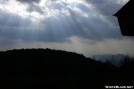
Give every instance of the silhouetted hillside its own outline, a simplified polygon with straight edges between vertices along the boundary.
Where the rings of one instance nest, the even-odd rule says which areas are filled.
[[[87,58],[81,54],[79,54],[72,52],[68,52],[59,50],[43,49],[21,49],[19,50],[9,50],[4,52],[0,52],[0,74],[2,83],[9,85],[16,85],[16,87],[23,86],[30,86],[30,85],[34,87],[39,85],[48,88],[53,88],[57,87],[60,89],[67,89],[71,88],[76,89],[100,88],[105,88],[105,85],[117,85],[127,84],[129,83],[125,80],[129,80],[131,85],[134,82],[130,82],[133,81],[132,75],[128,77],[129,73],[125,73],[125,75],[120,71],[123,67],[122,68],[118,68],[108,63],[102,63],[98,61],[94,60],[90,58]],[[128,76],[127,77],[127,78],[124,77]]]

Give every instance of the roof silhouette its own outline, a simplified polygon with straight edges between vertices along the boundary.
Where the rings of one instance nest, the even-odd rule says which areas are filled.
[[[134,0],[131,0],[127,2],[118,12],[113,15],[115,16],[128,16],[132,14],[130,13],[134,13]]]
[[[127,36],[134,36],[134,31],[133,33],[134,26],[133,22],[134,24],[134,0],[131,0],[125,4],[118,12],[113,15],[116,16],[118,20],[120,28],[122,35]]]

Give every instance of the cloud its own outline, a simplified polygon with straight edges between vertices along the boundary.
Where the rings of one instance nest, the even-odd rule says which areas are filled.
[[[16,0],[22,3],[30,3],[28,4],[33,3],[38,3],[42,0]]]
[[[33,25],[29,28],[27,28],[30,24],[25,27],[20,25],[20,26],[13,27],[13,26],[4,27],[1,31],[0,37],[1,36],[6,37],[12,39],[20,39],[24,41],[30,41],[28,42],[34,41],[51,42],[61,42],[70,41],[67,39],[73,36],[84,37],[82,38],[90,39],[96,41],[100,41],[106,38],[113,39],[120,39],[123,37],[115,31],[110,28],[106,28],[107,25],[100,20],[97,19],[99,18],[93,19],[88,19],[86,17],[82,17],[78,15],[76,14],[78,13],[73,13],[72,16],[68,16],[59,14],[60,18],[50,17],[43,20],[40,23],[44,24],[44,27],[42,27],[38,25],[35,24],[37,23],[30,23]],[[100,26],[96,26],[95,23],[97,24],[102,23]],[[77,20],[77,18],[81,18],[79,23]],[[21,19],[23,23],[23,21],[25,20]],[[90,20],[92,21],[90,22],[89,20]],[[42,30],[39,29],[43,28],[42,29]],[[90,33],[87,33],[88,32]]]
[[[93,9],[98,12],[98,14],[105,16],[105,18],[115,25],[118,26],[118,24],[116,20],[112,15],[116,13],[128,0],[85,0],[88,4],[92,4],[94,8]]]
[[[40,6],[34,4],[30,4],[27,9],[28,12],[37,12],[41,14],[44,14],[44,12]]]
[[[134,41],[133,37],[126,37],[122,36],[119,27],[117,19],[115,17],[111,16],[117,11],[124,5],[127,0],[72,0],[63,0],[65,1],[57,0],[11,0],[5,1],[0,0],[0,50],[14,49],[15,47],[16,49],[23,48],[47,48],[60,49],[70,51],[74,51],[78,53],[82,53],[88,57],[90,56],[88,55],[101,54],[109,53],[111,54],[125,53],[132,54],[134,53],[133,48]]]
[[[20,17],[19,15],[11,13],[8,13],[3,10],[0,10],[0,16],[1,14],[0,19],[0,26],[4,27],[2,28],[7,27],[22,27],[27,26],[32,23],[30,19]]]
[[[28,6],[27,11],[30,12],[37,12],[41,14],[44,14],[44,12],[40,6],[38,4],[42,1],[40,0],[15,0],[18,1],[21,3],[29,5]]]
[[[104,0],[100,1],[100,0],[95,1],[91,0],[86,2],[94,4],[90,8],[85,2],[81,2],[74,5],[61,2],[54,2],[49,5],[45,8],[49,9],[45,12],[41,7],[36,4],[30,4],[31,6],[26,9],[26,10],[30,12],[35,11],[45,15],[50,13],[53,14],[48,17],[43,18],[39,18],[31,17],[29,14],[28,16],[24,18],[18,15],[18,13],[10,13],[0,10],[1,15],[0,20],[0,37],[5,37],[11,39],[18,40],[18,39],[29,42],[35,42],[33,41],[42,42],[70,42],[70,37],[76,36],[76,37],[88,39],[94,41],[93,43],[100,42],[106,39],[122,39],[126,38],[122,36],[120,32],[119,28],[116,24],[116,19],[113,20],[112,13],[108,11],[109,9],[104,8],[105,4],[107,8],[111,1],[105,1],[104,3]],[[20,1],[25,3],[28,2],[38,3],[39,1],[32,0],[28,1]],[[114,6],[110,8],[112,9],[111,10],[115,7]],[[33,19],[30,18],[35,18],[33,22]],[[40,16],[35,16],[38,17]]]

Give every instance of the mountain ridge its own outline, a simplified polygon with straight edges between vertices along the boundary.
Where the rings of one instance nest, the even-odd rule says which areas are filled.
[[[131,71],[131,76],[129,72],[130,71],[132,70],[128,70],[128,72],[124,74],[124,71],[127,71],[116,67],[117,66],[112,65],[108,63],[104,63],[90,58],[86,58],[84,55],[73,52],[69,52],[61,50],[54,50],[50,49],[46,48],[48,49],[17,49],[5,51],[0,52],[0,82],[1,82],[8,85],[16,85],[17,83],[17,87],[26,85],[27,86],[31,86],[35,85],[36,86],[40,86],[52,88],[59,87],[59,89],[67,89],[72,87],[75,89],[83,89],[83,87],[85,87],[84,89],[92,88],[96,88],[99,89],[103,87],[103,89],[105,85],[114,85],[127,84],[129,83],[125,81],[127,80],[132,81],[133,77],[131,80],[130,77],[132,77],[133,73]],[[131,84],[134,82],[130,82]],[[132,66],[128,67],[131,68],[131,67]],[[128,76],[127,77],[127,78],[124,77]]]

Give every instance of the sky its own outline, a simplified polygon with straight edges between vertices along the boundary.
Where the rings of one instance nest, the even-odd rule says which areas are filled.
[[[128,2],[128,0],[0,0],[0,51],[10,50],[10,49],[33,48],[49,48],[53,49],[70,51],[75,52],[82,54],[83,54],[87,57],[98,54],[127,54],[134,55],[134,37],[132,37],[122,36],[119,26],[117,18],[113,16],[118,10]]]

